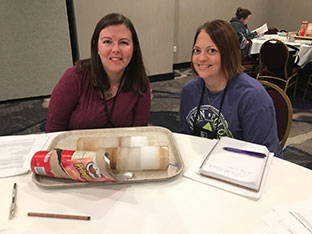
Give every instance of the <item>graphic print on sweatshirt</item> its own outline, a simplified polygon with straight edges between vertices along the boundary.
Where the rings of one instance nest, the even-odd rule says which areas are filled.
[[[228,123],[225,119],[222,113],[220,113],[220,117],[218,122],[218,118],[219,110],[214,107],[215,106],[207,105],[201,105],[199,113],[195,124],[203,128],[212,132],[214,132],[217,127],[217,121],[218,123],[218,129],[217,133],[220,138],[226,136],[234,138],[231,132],[228,128]],[[194,128],[193,124],[196,116],[197,110],[197,106],[190,110],[186,117],[186,120],[192,132]]]

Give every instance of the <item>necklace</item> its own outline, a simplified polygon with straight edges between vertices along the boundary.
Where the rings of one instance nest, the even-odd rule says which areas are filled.
[[[208,138],[215,139],[213,138],[218,139],[219,137],[218,130],[220,118],[221,111],[225,97],[226,92],[228,87],[228,83],[226,86],[224,90],[224,91],[225,92],[221,91],[214,100],[213,102],[215,102],[218,97],[223,93],[220,105],[218,115],[217,121],[215,127],[216,125],[216,127],[213,133],[213,136],[205,134],[202,135],[202,131],[206,131],[208,130],[204,130],[203,127],[197,126],[198,117],[200,112],[200,110],[202,103],[205,91],[205,83],[203,83],[202,92],[201,91],[200,101],[197,107],[197,111],[195,117],[193,121],[193,134],[197,136],[205,136]],[[208,93],[208,89],[206,87],[207,91]],[[209,99],[208,97],[208,101],[209,103]]]
[[[113,95],[111,91],[108,91],[106,95],[108,98],[111,98]]]
[[[113,99],[110,112],[108,110],[108,106],[105,98],[103,89],[101,89],[101,91],[103,99],[107,121],[105,125],[107,127],[114,127],[116,126],[112,123],[112,119],[111,119],[116,102],[118,96],[121,88],[121,86],[124,76],[122,76],[121,81],[118,87],[118,89],[114,98]],[[111,92],[112,91],[107,91],[109,92],[105,95],[112,97],[113,96]]]
[[[110,89],[109,89],[106,91],[105,92],[106,97],[109,99],[113,97],[114,95],[111,87]],[[119,91],[120,84],[118,85],[118,89]]]
[[[213,98],[211,97],[215,96],[215,94],[211,92],[207,89],[206,88],[207,92],[207,97],[208,103],[209,105],[213,105],[215,102],[223,92],[223,90],[219,92],[215,98],[211,101],[210,102],[209,93],[211,93],[210,97]]]

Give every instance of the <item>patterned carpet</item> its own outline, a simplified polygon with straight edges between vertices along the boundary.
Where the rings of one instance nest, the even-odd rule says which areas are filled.
[[[286,147],[284,150],[284,159],[292,162],[312,169],[312,110],[312,103],[307,101],[297,100],[292,100],[294,110],[292,126],[291,130],[290,135],[286,143]]]
[[[11,135],[19,135],[35,133],[42,133],[42,127],[45,123],[47,115],[47,109],[42,107],[42,104],[44,100],[43,98],[37,98],[35,99],[23,100],[13,101],[5,103],[0,103],[0,123],[1,121],[0,130],[0,136]]]
[[[47,114],[47,109],[43,107],[45,103],[43,98],[20,100],[0,103],[0,136],[11,135],[18,135],[44,132],[45,122]],[[182,69],[175,72],[175,79],[164,81],[151,83],[152,93],[152,98],[151,115],[149,125],[162,126],[167,128],[174,132],[179,132],[179,111],[180,93],[184,84],[191,79],[190,69]],[[308,168],[312,168],[312,101],[304,101],[300,98],[292,100],[294,111],[294,118],[291,131],[284,150],[284,159],[290,161]]]

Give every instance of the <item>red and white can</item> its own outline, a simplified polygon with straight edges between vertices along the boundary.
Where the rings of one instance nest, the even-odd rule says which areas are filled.
[[[305,36],[306,28],[307,30],[308,22],[306,21],[302,21],[301,26],[299,32],[299,36]]]
[[[97,161],[97,152],[93,151],[86,151],[64,150],[59,150],[45,151],[39,151],[32,156],[31,165],[31,169],[35,174],[53,177],[72,179],[78,181],[88,182],[95,181],[115,181],[115,179],[109,171],[104,168],[109,168],[109,164],[105,160],[103,156],[104,152],[99,152],[99,158]]]
[[[39,151],[33,155],[31,162],[31,168],[34,173],[40,175],[50,176],[55,177],[55,175],[52,171],[51,168],[51,164],[50,162],[53,151]]]

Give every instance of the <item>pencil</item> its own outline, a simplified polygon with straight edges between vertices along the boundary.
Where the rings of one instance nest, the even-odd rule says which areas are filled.
[[[27,214],[28,216],[41,217],[53,218],[68,219],[85,220],[90,220],[91,218],[90,216],[86,216],[72,215],[59,214],[45,213],[28,212]]]

